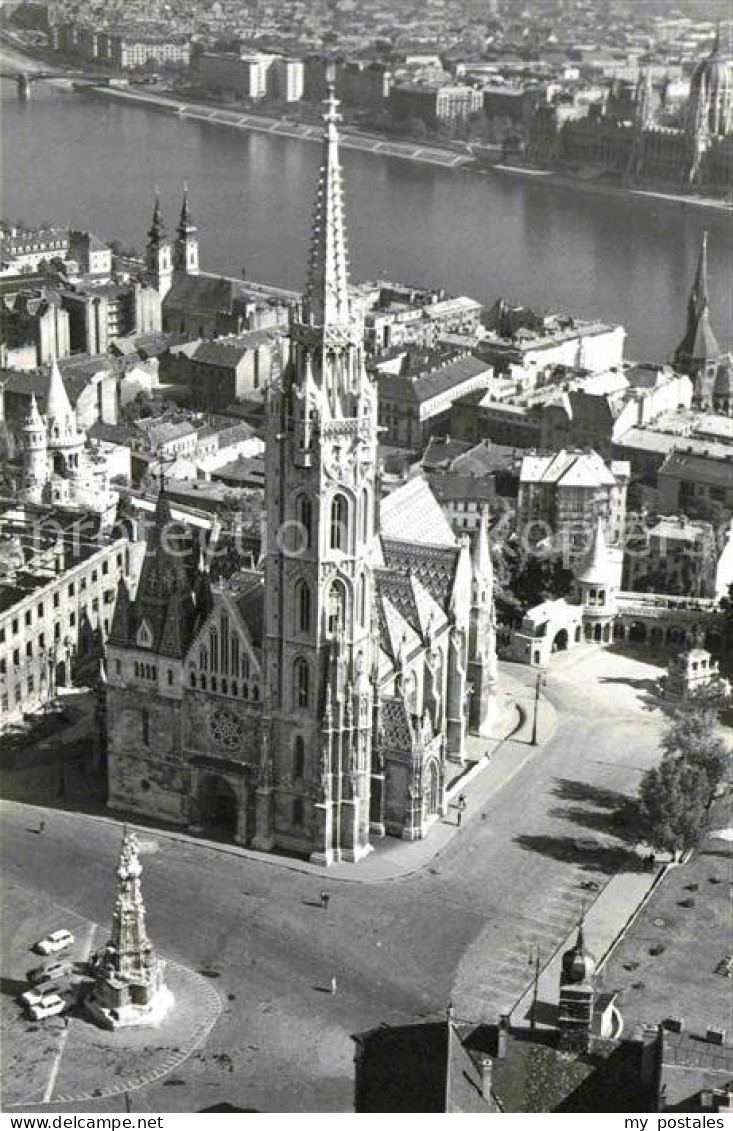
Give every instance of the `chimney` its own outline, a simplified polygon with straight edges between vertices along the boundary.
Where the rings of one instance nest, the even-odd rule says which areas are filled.
[[[477,1066],[480,1074],[481,1082],[481,1093],[483,1098],[489,1102],[492,1098],[491,1092],[493,1060],[488,1054],[480,1053],[477,1057]]]
[[[708,1027],[706,1034],[706,1039],[708,1043],[722,1046],[725,1042],[726,1030],[714,1027]]]
[[[663,1022],[663,1027],[671,1032],[678,1033],[682,1033],[684,1030],[684,1018],[670,1017]]]

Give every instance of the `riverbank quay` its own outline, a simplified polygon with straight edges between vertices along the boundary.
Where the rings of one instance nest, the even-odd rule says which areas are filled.
[[[618,185],[596,178],[575,177],[558,171],[530,166],[508,164],[500,162],[486,166],[487,170],[539,181],[544,185],[618,199],[647,198],[656,202],[710,209],[725,212],[733,212],[733,202],[713,197],[696,196],[646,187],[636,188]]]
[[[500,147],[490,154],[475,152],[475,146],[467,143],[464,149],[435,142],[420,143],[377,134],[345,125],[342,130],[341,143],[344,148],[441,168],[454,169],[483,176],[518,177],[555,188],[622,200],[648,201],[668,206],[701,208],[726,213],[733,209],[733,203],[718,198],[675,192],[672,187],[663,188],[622,186],[594,177],[576,176],[557,170],[534,167],[521,161],[503,160]],[[98,85],[91,74],[89,81],[80,80],[76,69],[71,79],[58,78],[50,81],[71,83],[79,94],[115,101],[177,116],[182,119],[304,141],[321,143],[321,126],[272,116],[253,110],[244,112],[206,102],[189,100],[171,93],[137,89],[122,85]],[[34,51],[0,33],[0,59],[17,67],[43,71],[53,64],[61,74],[66,68],[66,64],[57,63],[50,52]]]

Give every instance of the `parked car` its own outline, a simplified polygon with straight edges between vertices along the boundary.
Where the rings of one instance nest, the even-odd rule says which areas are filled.
[[[68,1008],[68,1003],[58,993],[52,993],[45,996],[40,1002],[29,1007],[29,1014],[33,1020],[39,1020],[56,1015],[60,1014]]]
[[[53,979],[69,977],[73,972],[73,964],[67,961],[62,960],[56,962],[48,963],[28,970],[26,976],[28,981],[33,985]]]
[[[72,933],[66,929],[60,929],[53,932],[35,944],[34,949],[41,954],[50,954],[58,952],[65,949],[74,943],[74,937]]]
[[[31,988],[20,995],[20,1000],[23,1005],[28,1007],[40,1004],[52,997],[59,996],[63,990],[67,988],[63,980],[52,980],[40,984]]]

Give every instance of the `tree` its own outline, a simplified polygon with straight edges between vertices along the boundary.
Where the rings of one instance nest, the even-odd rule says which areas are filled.
[[[733,649],[733,581],[728,588],[728,594],[720,599],[720,607],[723,613],[722,625],[723,647],[724,654],[729,654]]]
[[[406,124],[406,131],[413,140],[418,141],[425,141],[428,136],[428,128],[424,120],[419,117],[411,117]]]
[[[708,782],[708,801],[716,788],[725,778],[729,760],[729,753],[725,743],[717,732],[717,718],[715,709],[702,705],[676,711],[662,738],[661,745],[665,759],[682,760],[703,770]]]
[[[699,845],[705,833],[710,789],[706,771],[701,765],[681,758],[664,758],[659,766],[647,771],[640,782],[638,800],[636,805],[635,824],[638,835],[655,849],[672,853],[675,857]]]

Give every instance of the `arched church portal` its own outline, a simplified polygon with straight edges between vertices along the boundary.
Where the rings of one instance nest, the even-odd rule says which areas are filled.
[[[217,775],[208,775],[202,780],[199,791],[199,801],[200,823],[210,832],[227,839],[234,839],[238,825],[238,802],[234,789],[226,779]]]

